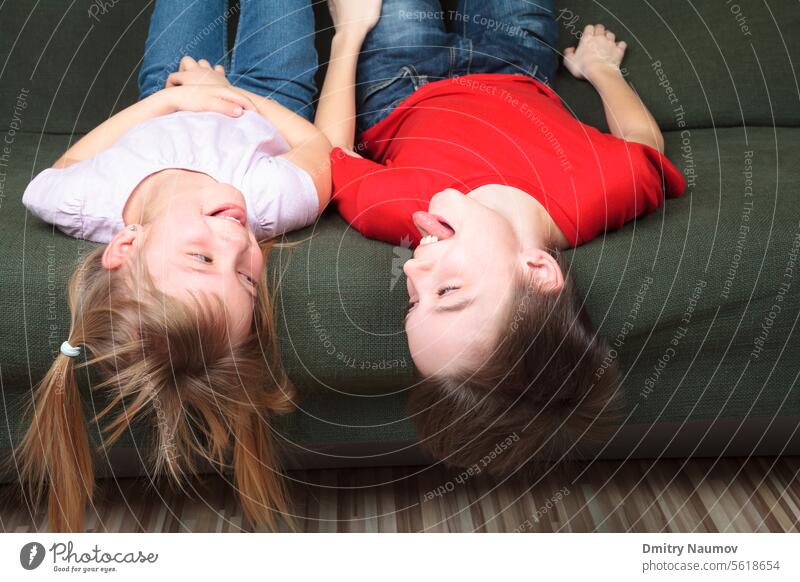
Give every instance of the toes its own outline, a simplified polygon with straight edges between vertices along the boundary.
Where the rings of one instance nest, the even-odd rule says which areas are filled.
[[[606,37],[612,42],[616,41],[615,40],[615,35],[614,33],[610,31],[606,31]]]
[[[627,45],[625,41],[621,41],[617,43],[617,45],[620,49],[625,50],[627,47]]]
[[[594,26],[592,25],[588,25],[584,28],[583,35],[584,36],[589,36],[594,34]]]
[[[217,64],[214,68],[215,71],[222,74],[226,74],[225,73],[224,67],[220,64]]]
[[[594,27],[594,34],[598,36],[604,35],[605,33],[605,27],[601,24],[597,23]]]
[[[197,64],[204,68],[209,69],[211,69],[212,68],[209,62],[205,59],[200,59]]]

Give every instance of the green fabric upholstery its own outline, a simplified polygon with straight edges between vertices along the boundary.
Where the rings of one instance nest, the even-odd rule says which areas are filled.
[[[744,37],[726,3],[609,2],[602,5],[587,1],[561,2],[562,48],[572,43],[569,34],[586,23],[607,22],[629,43],[628,77],[665,129],[667,154],[690,180],[685,197],[669,200],[656,212],[568,253],[573,271],[599,333],[608,338],[623,369],[628,424],[670,428],[679,423],[732,419],[800,418],[800,390],[798,386],[800,235],[800,158],[799,95],[791,64],[800,57],[799,14],[793,2],[771,2],[769,6],[740,2],[752,35]],[[6,68],[0,69],[0,125],[7,149],[0,160],[0,389],[0,452],[18,441],[26,424],[19,411],[51,363],[70,326],[65,287],[74,265],[94,244],[69,238],[25,212],[20,198],[29,179],[65,151],[73,131],[82,132],[135,98],[135,78],[149,14],[146,1],[117,3],[96,21],[86,14],[92,2],[81,0],[68,9],[69,3],[40,2],[32,13],[26,3],[7,5],[0,12],[0,47]],[[356,460],[342,451],[355,444],[386,453],[415,450],[415,433],[405,411],[406,394],[414,379],[401,323],[407,299],[401,266],[409,249],[366,240],[329,211],[312,227],[291,235],[269,256],[283,361],[301,392],[300,409],[279,423],[283,441],[296,452],[322,451],[307,467],[322,463],[322,455],[345,465]],[[555,88],[580,119],[604,128],[602,105],[589,86],[559,75]],[[660,60],[685,114],[679,121],[650,60]],[[147,428],[137,424],[114,447],[120,450],[148,446]],[[81,378],[88,415],[101,407],[90,392],[91,377]],[[27,89],[18,122],[10,124],[21,89]],[[377,464],[388,462],[386,454],[371,454],[358,462]]]

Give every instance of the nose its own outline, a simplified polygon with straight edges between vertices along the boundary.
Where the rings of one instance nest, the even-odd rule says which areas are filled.
[[[405,274],[410,279],[430,271],[433,266],[433,261],[413,258],[404,263],[403,268]]]
[[[215,233],[219,239],[227,245],[237,249],[243,249],[250,246],[250,237],[249,228],[239,226],[234,223],[227,224],[219,221],[216,225]]]

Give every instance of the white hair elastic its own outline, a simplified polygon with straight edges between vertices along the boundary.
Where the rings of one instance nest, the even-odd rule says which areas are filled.
[[[69,357],[75,357],[79,355],[81,351],[79,347],[75,347],[71,345],[68,341],[64,341],[61,345],[60,350],[63,354]]]

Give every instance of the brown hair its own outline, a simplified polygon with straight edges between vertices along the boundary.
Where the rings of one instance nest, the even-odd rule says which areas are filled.
[[[92,251],[73,273],[69,286],[70,328],[68,342],[81,346],[81,354],[74,358],[59,354],[35,391],[26,413],[32,412],[29,428],[13,454],[21,479],[36,506],[49,484],[48,515],[52,532],[83,531],[85,506],[92,502],[95,483],[93,448],[90,444],[76,370],[94,366],[103,381],[89,388],[112,398],[92,420],[98,423],[119,405],[123,409],[101,429],[101,450],[107,450],[135,420],[144,419],[155,426],[150,462],[157,476],[165,474],[182,489],[188,473],[196,476],[200,460],[225,468],[226,449],[233,438],[232,464],[234,480],[245,515],[254,526],[276,527],[278,512],[289,525],[287,498],[276,456],[276,444],[264,415],[292,411],[294,390],[280,366],[274,335],[271,302],[265,276],[259,279],[251,335],[238,345],[232,347],[220,297],[199,295],[191,306],[159,291],[136,253],[124,268],[109,270],[101,265],[103,246]],[[261,243],[262,252],[267,253],[272,244]]]
[[[492,475],[506,475],[517,470],[539,470],[555,462],[574,458],[577,445],[605,439],[617,422],[622,402],[616,365],[609,358],[606,343],[595,333],[563,254],[551,250],[564,274],[564,285],[559,292],[544,292],[520,278],[514,281],[513,295],[493,352],[478,370],[459,370],[444,377],[421,378],[410,392],[410,410],[419,435],[421,448],[446,465],[462,468],[475,467]]]

